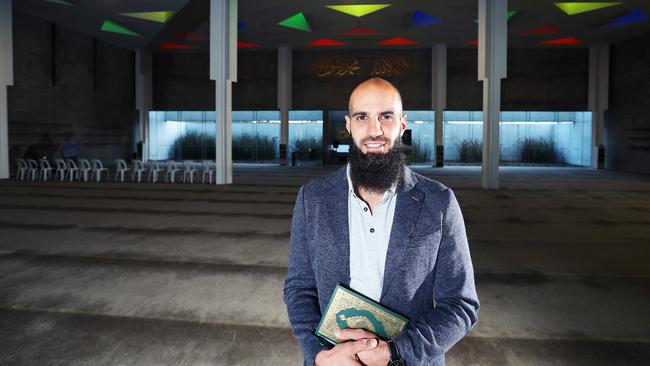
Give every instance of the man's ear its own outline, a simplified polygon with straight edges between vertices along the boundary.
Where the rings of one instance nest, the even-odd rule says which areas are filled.
[[[400,119],[400,135],[401,137],[404,133],[407,127],[406,123],[407,121],[407,115],[405,114],[404,113]]]
[[[347,114],[343,117],[345,117],[346,124],[346,128],[349,134],[351,134],[351,120],[350,118]]]

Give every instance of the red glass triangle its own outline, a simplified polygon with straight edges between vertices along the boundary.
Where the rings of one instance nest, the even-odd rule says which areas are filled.
[[[548,35],[556,34],[560,33],[560,32],[559,28],[553,25],[548,25],[550,26],[546,26],[530,29],[526,31],[521,34],[523,36],[527,36]]]
[[[477,45],[479,44],[479,40],[474,40],[466,42],[466,44],[471,45]]]
[[[186,32],[183,32],[175,34],[175,38],[180,40],[195,41],[204,41],[208,40],[208,37],[204,35],[196,33]]]
[[[340,33],[340,35],[347,36],[364,36],[381,35],[381,33],[373,29],[364,27],[356,27],[352,28],[346,32],[342,33]]]
[[[238,41],[237,46],[239,48],[253,48],[262,47],[258,44],[251,43],[240,41]]]
[[[541,44],[548,45],[578,45],[582,43],[576,38],[574,37],[565,37],[563,38],[549,40],[541,42]]]
[[[320,38],[322,39],[315,40],[307,44],[307,46],[340,46],[345,45],[345,43],[326,38]]]
[[[160,49],[165,50],[170,50],[185,49],[189,49],[193,48],[192,46],[188,45],[180,44],[169,42],[164,42],[160,47]]]
[[[379,42],[378,44],[381,45],[413,45],[417,44],[417,42],[407,39],[399,37],[395,37],[395,38],[388,39],[384,41]]]

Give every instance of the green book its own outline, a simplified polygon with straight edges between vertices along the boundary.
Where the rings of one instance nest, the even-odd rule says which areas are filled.
[[[406,317],[388,309],[380,304],[366,297],[359,293],[338,284],[335,289],[332,295],[325,311],[315,331],[315,335],[321,339],[335,345],[342,341],[335,336],[336,330],[340,328],[364,329],[375,334],[384,340],[392,339],[403,331],[406,327],[409,321]]]

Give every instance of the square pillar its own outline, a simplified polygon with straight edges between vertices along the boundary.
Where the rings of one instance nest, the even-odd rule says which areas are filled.
[[[9,147],[8,134],[8,96],[7,87],[13,85],[13,53],[12,0],[2,0],[0,3],[0,96],[0,179],[8,179],[10,175]]]
[[[237,0],[210,0],[210,78],[215,81],[215,90],[216,156],[216,184],[232,184],[232,82],[236,82],[237,68]]]
[[[500,144],[499,139],[500,127],[501,79],[506,77],[507,69],[507,0],[479,0],[479,46],[478,79],[483,82],[483,128],[482,187],[488,189],[499,189]]]

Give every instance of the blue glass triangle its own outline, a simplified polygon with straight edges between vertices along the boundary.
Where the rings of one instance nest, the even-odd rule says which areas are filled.
[[[419,28],[438,23],[439,21],[437,18],[420,11],[415,11],[413,14],[411,21],[411,28]]]
[[[636,9],[617,18],[608,23],[608,27],[611,28],[636,23],[643,22],[647,20],[646,14],[640,9]]]
[[[238,30],[241,30],[247,27],[248,26],[247,24],[242,22],[238,22],[237,25]]]

